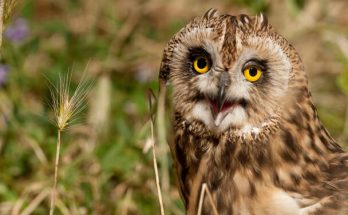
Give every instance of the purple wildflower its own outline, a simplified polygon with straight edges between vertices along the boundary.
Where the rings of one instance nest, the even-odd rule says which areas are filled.
[[[8,26],[4,33],[5,37],[11,41],[15,43],[21,42],[22,41],[27,37],[29,30],[27,22],[24,18],[18,18]]]
[[[9,71],[9,67],[8,66],[4,64],[0,64],[0,87],[4,84],[7,78],[7,75]]]
[[[153,69],[150,65],[143,63],[141,63],[135,67],[135,79],[141,83],[145,83],[149,81],[153,78],[154,74],[154,70]]]

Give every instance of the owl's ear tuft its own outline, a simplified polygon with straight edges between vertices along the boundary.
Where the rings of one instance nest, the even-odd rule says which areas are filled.
[[[256,22],[259,29],[264,30],[268,27],[268,19],[266,15],[262,13],[260,13],[260,15],[256,17]]]
[[[208,11],[207,10],[203,16],[203,18],[208,20],[209,19],[214,18],[212,17],[217,17],[219,14],[217,10],[218,9],[212,8],[211,7]]]

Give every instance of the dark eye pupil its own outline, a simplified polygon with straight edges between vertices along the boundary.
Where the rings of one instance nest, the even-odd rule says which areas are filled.
[[[257,68],[253,67],[252,66],[249,70],[250,77],[251,76],[256,76],[257,74]]]
[[[202,58],[199,58],[197,62],[197,64],[198,68],[202,69],[206,67],[207,65],[206,59]]]

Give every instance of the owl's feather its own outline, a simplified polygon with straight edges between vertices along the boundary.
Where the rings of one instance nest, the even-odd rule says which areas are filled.
[[[210,191],[219,214],[263,215],[280,214],[348,214],[348,156],[329,134],[320,121],[308,90],[307,77],[299,56],[293,47],[270,26],[263,15],[256,17],[223,15],[219,15],[216,10],[209,10],[204,16],[196,18],[173,37],[165,48],[159,77],[162,82],[170,81],[174,89],[173,99],[174,111],[174,141],[169,144],[176,169],[180,192],[185,202],[188,214],[196,214],[201,184],[206,183]],[[232,102],[241,101],[230,108],[219,123],[215,123],[210,103],[216,98],[219,87],[219,80],[222,72],[227,72],[229,79],[226,98]],[[189,57],[192,50],[199,47],[209,52],[213,65],[207,74],[197,74],[192,71]],[[240,70],[245,62],[255,58],[264,61],[267,68],[261,81],[250,83],[243,79]],[[203,214],[212,214],[211,206],[206,199],[203,205]]]

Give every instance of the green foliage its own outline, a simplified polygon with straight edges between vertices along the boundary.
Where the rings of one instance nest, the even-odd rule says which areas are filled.
[[[251,9],[254,13],[265,12],[269,9],[269,5],[268,1],[264,0],[232,0],[233,2],[238,4],[243,5]]]
[[[340,88],[344,93],[348,95],[348,67],[345,67],[344,71],[342,72],[338,78],[338,84]]]
[[[3,21],[4,25],[8,24],[8,23],[17,3],[17,0],[4,0],[3,17]]]
[[[287,2],[291,12],[295,15],[298,15],[304,8],[306,4],[306,1],[304,0],[287,0]]]

